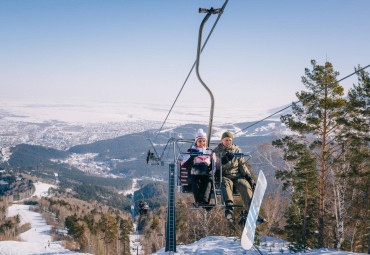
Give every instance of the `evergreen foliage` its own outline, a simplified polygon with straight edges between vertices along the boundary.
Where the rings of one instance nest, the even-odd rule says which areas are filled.
[[[340,203],[337,211],[338,217],[342,219],[340,224],[337,226],[339,233],[336,242],[336,246],[348,250],[348,242],[345,241],[344,224],[353,228],[353,237],[350,243],[352,249],[362,252],[366,252],[366,243],[367,245],[367,252],[370,253],[370,236],[369,232],[370,224],[368,217],[370,211],[369,194],[370,193],[369,186],[370,181],[369,160],[370,151],[369,147],[370,135],[370,78],[369,73],[362,70],[357,74],[358,82],[348,93],[348,103],[342,114],[340,121],[342,129],[338,141],[341,147],[340,154],[336,163],[337,195]],[[357,70],[362,69],[359,65]]]
[[[317,223],[312,215],[317,215],[318,178],[316,166],[316,161],[306,144],[299,143],[291,137],[287,137],[274,141],[273,145],[283,150],[284,152],[284,160],[291,162],[294,166],[291,171],[287,170],[278,170],[276,173],[276,177],[283,180],[283,188],[290,190],[292,199],[291,204],[288,208],[285,215],[287,222],[285,229],[289,241],[293,242],[296,250],[299,251],[306,250],[308,246],[313,247],[317,246],[316,236],[314,234],[317,228]]]
[[[167,184],[160,182],[149,182],[149,183],[145,185],[139,190],[134,192],[134,200],[137,201],[143,200],[146,201],[151,209],[156,208],[167,205],[168,192],[168,188]]]
[[[348,101],[344,97],[343,88],[335,81],[339,73],[334,70],[332,64],[327,62],[322,66],[311,60],[312,69],[306,69],[302,81],[308,91],[302,91],[296,94],[301,103],[292,103],[293,114],[281,116],[281,120],[294,134],[275,141],[272,144],[283,151],[285,160],[293,165],[293,169],[282,169],[276,173],[276,177],[284,181],[284,188],[289,188],[292,200],[286,212],[287,223],[285,227],[290,240],[294,242],[292,249],[297,251],[309,247],[331,247],[336,248],[347,247],[346,238],[351,238],[352,249],[357,250],[354,243],[359,243],[361,239],[362,249],[367,247],[365,240],[370,240],[367,232],[363,229],[368,229],[368,222],[365,218],[369,211],[369,173],[368,169],[369,141],[369,74],[363,71],[358,74],[358,83],[348,92]],[[361,229],[360,222],[365,222],[365,227]],[[318,229],[318,236],[314,233]]]
[[[12,167],[25,167],[23,166],[32,167],[36,167],[42,165],[49,164],[51,159],[58,159],[65,158],[70,154],[67,152],[41,146],[25,144],[20,144],[10,149],[12,154],[8,162]]]
[[[100,186],[87,184],[89,185],[83,184],[85,185],[82,185],[76,186],[74,190],[76,191],[75,197],[82,200],[88,201],[95,200],[106,205],[125,210],[130,210],[131,202],[130,200],[123,195],[117,193]]]

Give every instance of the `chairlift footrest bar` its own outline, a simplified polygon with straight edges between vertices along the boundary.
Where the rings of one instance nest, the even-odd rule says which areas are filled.
[[[239,208],[243,208],[243,205],[227,205],[227,207]]]
[[[214,207],[217,205],[213,204],[197,204],[198,207]]]

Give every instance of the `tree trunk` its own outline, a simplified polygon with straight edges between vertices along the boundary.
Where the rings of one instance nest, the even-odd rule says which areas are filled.
[[[343,241],[344,241],[344,208],[345,204],[344,197],[344,181],[342,177],[339,181],[338,190],[338,207],[339,205],[338,211],[339,215],[338,216],[338,230],[337,228],[338,234],[338,239],[337,250],[339,250]]]
[[[369,255],[370,253],[370,235],[368,235],[368,250],[367,251]]]
[[[305,238],[306,232],[306,224],[307,218],[306,220],[307,214],[308,198],[308,172],[306,168],[306,175],[305,192],[305,200],[304,215],[304,219],[302,233],[302,240],[305,246],[306,246],[306,236]]]
[[[351,242],[351,251],[354,252],[355,250],[355,242],[357,231],[357,227],[359,222],[357,219],[354,225],[354,228],[352,237]]]
[[[326,104],[324,107],[323,126],[322,140],[321,157],[321,164],[320,183],[319,204],[319,215],[318,219],[319,227],[319,238],[318,243],[319,247],[324,247],[324,213],[325,191],[325,181],[326,159],[326,147],[327,125],[327,109]],[[327,94],[328,92],[326,88],[325,91],[325,96],[324,100],[327,101]]]
[[[339,198],[338,183],[337,185],[334,176],[336,175],[331,170],[333,177],[333,187],[334,207],[334,211],[336,226],[336,230],[335,228],[334,234],[336,238],[336,241],[334,245],[334,248],[338,250],[340,246],[341,245],[337,245],[340,243],[338,239],[339,220],[338,212],[339,210]]]

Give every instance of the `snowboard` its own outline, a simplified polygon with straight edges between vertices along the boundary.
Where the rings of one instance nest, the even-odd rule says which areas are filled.
[[[253,246],[256,226],[256,222],[258,217],[260,208],[263,198],[267,186],[267,182],[265,176],[261,170],[259,173],[257,182],[255,190],[253,196],[248,214],[246,221],[241,238],[241,245],[243,249],[248,250]]]

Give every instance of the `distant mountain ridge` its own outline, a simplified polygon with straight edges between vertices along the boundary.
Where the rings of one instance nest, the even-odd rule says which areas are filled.
[[[84,144],[71,147],[68,151],[62,151],[48,148],[41,146],[37,146],[22,144],[12,148],[13,153],[8,162],[11,167],[21,167],[25,168],[43,166],[48,165],[62,173],[68,180],[67,167],[63,165],[59,165],[55,162],[49,160],[66,158],[73,153],[81,154],[90,153],[95,153],[99,154],[92,160],[105,162],[110,165],[112,173],[129,177],[134,178],[145,176],[167,179],[168,175],[166,167],[147,165],[145,161],[148,149],[154,151],[147,139],[152,138],[156,149],[161,156],[163,152],[163,160],[173,161],[172,150],[166,150],[164,154],[163,150],[166,146],[169,137],[176,139],[188,139],[193,140],[197,129],[202,128],[207,132],[207,126],[196,124],[187,124],[164,130],[155,140],[156,134],[156,130],[147,131],[120,136],[112,139],[102,140],[88,144]],[[257,146],[262,143],[269,143],[276,138],[275,133],[284,131],[286,129],[277,121],[264,121],[257,124],[249,129],[241,131],[245,127],[250,126],[254,122],[248,122],[224,125],[215,127],[212,136],[213,142],[218,143],[223,132],[227,130],[235,134],[234,143],[238,145],[244,152],[252,155],[251,163],[254,164],[253,154]],[[256,175],[259,170],[264,170],[268,179],[270,179],[273,184],[274,172],[267,166],[258,165],[258,169],[251,168]],[[175,150],[185,152],[191,146],[186,142],[185,144],[180,144]],[[86,184],[97,184],[94,180],[93,182],[82,182]],[[53,178],[51,171],[48,178]],[[274,189],[275,184],[270,187]],[[78,172],[82,172],[76,169],[74,170]]]

